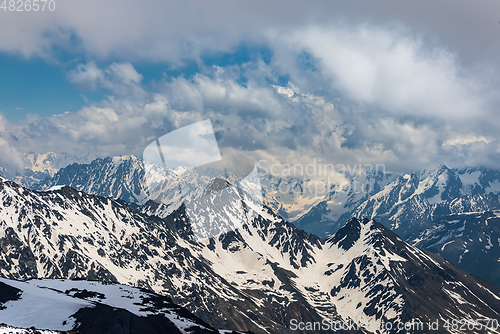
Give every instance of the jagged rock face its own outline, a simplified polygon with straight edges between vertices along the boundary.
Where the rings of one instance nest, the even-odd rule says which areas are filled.
[[[144,203],[148,198],[148,190],[145,180],[146,173],[161,173],[150,166],[145,170],[142,160],[132,156],[125,156],[123,157],[109,157],[102,159],[97,159],[88,164],[81,164],[75,163],[60,169],[53,176],[45,178],[43,181],[33,185],[32,188],[38,190],[47,190],[55,186],[62,185],[66,185],[85,192],[102,196],[109,197],[119,198],[131,203]]]
[[[299,227],[322,236],[333,234],[352,217],[376,219],[399,235],[404,238],[417,231],[441,216],[457,213],[470,212],[480,212],[500,209],[500,202],[498,196],[500,189],[500,172],[484,168],[472,168],[460,170],[447,168],[443,165],[435,170],[398,176],[393,174],[375,173],[362,174],[347,186],[345,190],[330,193],[325,199],[296,222]],[[354,187],[354,183],[365,186]]]
[[[211,207],[208,202],[218,203],[222,191],[199,191],[209,197],[206,207],[214,221],[242,220],[241,226],[235,230],[204,240],[195,239],[191,226],[199,221],[183,204],[163,219],[133,211],[122,201],[93,196],[67,187],[47,192],[29,191],[7,180],[0,183],[0,231],[11,231],[2,236],[1,276],[11,278],[32,278],[36,277],[97,279],[148,288],[158,293],[170,296],[175,303],[185,307],[215,328],[228,328],[253,331],[257,333],[289,333],[291,321],[353,320],[376,321],[405,321],[412,318],[435,319],[442,315],[461,317],[468,315],[496,318],[500,310],[498,289],[467,275],[440,258],[417,249],[405,243],[394,234],[374,221],[353,219],[331,238],[322,239],[298,229],[235,188],[230,187],[241,200],[237,207],[232,202]],[[18,266],[21,256],[32,259],[32,266]]]
[[[417,177],[414,173],[409,177],[405,175],[384,189],[384,191],[374,196],[356,209],[355,216],[372,218],[379,217],[380,221],[404,238],[408,237],[412,233],[419,230],[426,224],[443,215],[454,213],[484,211],[500,208],[500,203],[498,199],[498,190],[495,185],[499,181],[495,179],[486,180],[489,170],[468,170],[458,171],[441,166],[438,170],[428,173],[422,173]]]
[[[328,237],[337,231],[351,218],[358,207],[380,192],[397,179],[398,175],[390,173],[385,173],[381,171],[371,171],[362,174],[356,177],[349,183],[327,194],[324,199],[301,216],[295,223],[300,228],[323,237]]]
[[[20,184],[36,190],[47,190],[52,187],[66,185],[84,192],[101,196],[119,198],[133,204],[144,205],[151,199],[164,202],[168,204],[182,202],[185,194],[209,183],[213,177],[219,177],[234,184],[238,178],[232,173],[227,171],[214,175],[214,171],[203,167],[176,171],[172,171],[166,176],[163,168],[143,161],[139,158],[134,156],[125,156],[101,158],[96,159],[90,163],[74,163],[61,167],[59,162],[53,165],[49,164],[59,157],[52,153],[44,155],[52,159],[38,157],[39,162],[30,166],[22,176],[18,176],[15,181]],[[264,197],[264,203],[274,210],[273,211],[290,220],[296,219],[318,202],[319,198],[314,197],[304,184],[305,180],[298,177],[282,178],[275,178],[271,175],[261,175],[262,190]],[[172,207],[157,213],[164,216],[173,211]],[[152,187],[148,187],[147,180],[156,180]],[[39,165],[50,171],[50,173],[40,171]],[[171,178],[173,182],[160,182]],[[176,204],[172,206],[177,208],[180,204]]]
[[[221,175],[213,174],[218,171],[204,167],[189,169],[169,170],[167,176],[163,167],[148,163],[144,163],[141,159],[134,156],[120,156],[118,157],[109,157],[102,159],[98,158],[88,164],[81,164],[75,163],[60,169],[53,176],[45,178],[42,182],[28,184],[32,189],[44,191],[62,186],[68,186],[87,193],[107,197],[119,198],[131,204],[142,205],[146,204],[149,200],[162,201],[171,207],[167,210],[158,214],[164,217],[174,209],[179,207],[191,192],[207,185],[212,182],[215,177],[224,178],[225,182],[235,182],[239,178],[227,171],[220,171]],[[152,184],[147,184],[148,179]],[[166,208],[165,204],[162,209]]]
[[[499,289],[486,282],[479,282],[474,278],[457,269],[449,262],[436,255],[422,251],[406,243],[380,224],[372,221],[353,219],[327,241],[342,252],[342,261],[332,262],[330,275],[335,275],[336,271],[344,270],[339,283],[332,288],[331,294],[338,309],[351,308],[361,309],[365,317],[373,316],[393,323],[397,321],[406,322],[417,319],[424,321],[434,321],[444,314],[457,318],[466,317],[474,307],[482,308],[494,318],[500,305],[496,297]],[[466,294],[472,297],[466,302],[461,303],[460,298]],[[476,293],[480,293],[483,297],[475,298]],[[353,258],[350,254],[356,254]]]
[[[461,269],[483,278],[499,286],[500,286],[500,222],[499,211],[488,211],[480,213],[475,212],[469,213],[462,213],[452,214],[441,217],[430,224],[422,231],[415,233],[408,238],[409,242],[417,247],[425,249],[437,254],[449,260]]]

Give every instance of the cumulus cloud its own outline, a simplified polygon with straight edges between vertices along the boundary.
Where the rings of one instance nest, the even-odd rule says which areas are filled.
[[[106,72],[109,74],[118,78],[126,84],[130,84],[132,83],[139,84],[142,79],[142,75],[138,73],[135,69],[132,64],[128,63],[112,63]]]
[[[168,78],[155,83],[154,91],[144,81],[143,77],[130,62],[115,62],[101,68],[91,61],[77,66],[68,74],[68,79],[83,89],[103,89],[110,94],[104,99],[73,113],[66,113],[42,119],[35,119],[27,125],[5,128],[5,138],[18,153],[32,150],[65,152],[80,156],[90,153],[94,156],[126,154],[142,155],[142,151],[153,139],[181,127],[210,118],[222,153],[238,153],[254,159],[281,164],[306,164],[321,157],[323,163],[344,164],[386,164],[387,170],[406,171],[423,169],[442,163],[457,167],[466,164],[494,165],[498,160],[498,142],[492,139],[498,137],[494,126],[485,126],[499,121],[494,113],[495,95],[491,83],[485,82],[481,75],[467,69],[453,53],[442,47],[429,46],[421,39],[396,28],[374,28],[364,25],[355,27],[335,26],[314,26],[266,35],[274,56],[268,64],[257,58],[246,63],[222,67],[200,66],[201,72],[191,77]],[[290,81],[285,87],[275,84],[278,76],[290,77]],[[246,79],[244,85],[239,80],[242,76]]]
[[[434,40],[461,52],[468,60],[483,56],[495,61],[500,50],[500,37],[498,33],[498,15],[500,4],[494,0],[479,4],[464,0],[437,2],[428,0],[409,2],[360,0],[354,1],[335,0],[308,2],[292,0],[286,2],[257,0],[249,2],[195,0],[190,2],[179,2],[156,0],[147,0],[139,5],[134,0],[112,0],[104,2],[97,0],[82,1],[58,1],[56,11],[26,12],[21,15],[5,15],[0,22],[0,50],[32,56],[39,55],[50,57],[54,50],[82,51],[97,58],[122,57],[137,59],[180,61],[187,56],[192,56],[210,50],[228,50],[243,39],[262,42],[267,34],[277,31],[287,31],[313,23],[323,25],[338,21],[355,26],[363,22],[369,22],[381,26],[394,25],[403,22],[416,31],[423,32]]]
[[[457,136],[451,139],[446,140],[443,144],[443,146],[457,146],[468,145],[476,143],[483,143],[487,144],[491,142],[493,140],[488,139],[483,136],[468,135],[465,135],[461,136]]]
[[[76,68],[68,72],[68,80],[81,89],[88,90],[94,90],[98,88],[104,88],[110,91],[117,96],[129,96],[130,94],[134,95],[141,96],[145,93],[140,85],[143,77],[135,69],[133,65],[128,62],[120,63],[111,63],[108,67],[103,70],[99,69],[94,61],[92,61],[85,64],[79,64]]]
[[[409,115],[447,119],[461,119],[475,116],[485,110],[485,99],[475,77],[463,74],[454,55],[441,48],[430,49],[425,48],[421,40],[409,37],[399,30],[385,30],[367,26],[363,26],[353,29],[335,27],[326,29],[315,27],[297,32],[288,39],[294,48],[303,48],[317,59],[317,65],[326,77],[330,78],[332,88],[340,92],[342,97],[376,107],[386,112],[399,115]]]
[[[80,88],[86,90],[95,90],[98,86],[98,81],[103,80],[103,72],[96,66],[95,62],[90,62],[86,64],[79,64],[76,69],[72,70],[68,73],[68,79],[74,84]]]

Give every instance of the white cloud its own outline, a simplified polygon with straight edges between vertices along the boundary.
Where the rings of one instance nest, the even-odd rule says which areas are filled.
[[[446,140],[443,144],[444,147],[451,146],[459,146],[468,145],[476,143],[483,143],[487,144],[491,142],[493,140],[487,138],[483,136],[469,135],[464,135],[462,136],[455,136],[454,138]]]
[[[112,76],[116,76],[118,78],[126,84],[134,83],[139,84],[142,80],[142,75],[137,72],[133,66],[133,65],[127,62],[128,63],[112,63],[106,71],[106,72]]]
[[[95,90],[99,84],[98,80],[99,81],[104,79],[104,75],[102,71],[96,66],[95,62],[90,62],[86,64],[79,64],[75,70],[71,70],[68,74],[68,78],[72,83],[76,85],[82,89],[91,90]]]
[[[76,69],[69,71],[68,80],[82,89],[94,90],[99,87],[105,88],[118,95],[129,95],[130,93],[142,95],[144,92],[140,86],[143,76],[136,71],[133,65],[128,62],[122,63],[113,63],[103,70],[99,69],[94,61],[92,61],[85,64],[78,65]]]
[[[269,1],[257,0],[249,2],[216,0],[210,2],[199,0],[187,2],[155,0],[148,0],[138,5],[136,1],[128,0],[58,1],[56,11],[33,12],[16,15],[3,15],[0,24],[0,50],[31,56],[35,55],[50,56],[53,50],[75,50],[101,59],[117,57],[128,59],[180,61],[186,57],[195,56],[206,49],[226,51],[243,40],[261,42],[265,41],[265,35],[271,31],[290,31],[313,23],[321,26],[339,21],[354,26],[367,21],[379,26],[403,23],[460,52],[470,58],[488,57],[495,60],[500,50],[500,37],[498,33],[498,15],[500,4],[494,0],[480,4],[464,0],[455,0],[451,6],[449,2],[422,1],[404,2],[363,0],[351,1],[340,0],[320,1],[312,3],[295,0],[283,1]]]
[[[372,27],[364,26],[354,29],[340,28],[336,27],[327,29],[316,27],[296,32],[289,40],[295,48],[303,48],[318,59],[320,70],[331,80],[333,88],[352,101],[377,107],[386,112],[399,115],[410,115],[448,119],[466,118],[483,111],[485,107],[482,92],[477,92],[478,87],[472,85],[474,77],[461,76],[461,69],[457,64],[455,56],[442,49],[426,49],[420,40],[409,37],[396,30],[384,30]]]
[[[90,153],[95,156],[126,154],[141,155],[143,149],[155,138],[186,125],[211,118],[222,153],[236,151],[255,160],[264,159],[288,164],[307,163],[315,158],[322,158],[324,163],[344,164],[385,163],[388,170],[408,171],[421,169],[443,162],[452,166],[463,165],[464,156],[468,163],[492,164],[498,153],[496,128],[486,128],[484,124],[495,124],[492,103],[494,95],[479,75],[474,76],[463,68],[452,54],[441,48],[426,48],[423,41],[393,29],[368,29],[364,26],[356,29],[339,27],[299,29],[270,37],[276,55],[269,65],[257,59],[241,66],[215,67],[201,67],[201,72],[190,78],[171,78],[157,82],[153,92],[143,81],[143,77],[130,62],[113,63],[102,69],[93,62],[79,65],[68,76],[73,83],[90,89],[101,88],[110,93],[106,99],[72,113],[67,113],[44,119],[34,119],[28,126],[7,128],[5,137],[19,153],[31,150],[65,152],[80,156]],[[286,88],[273,85],[278,75],[289,75],[291,82]],[[301,67],[297,60],[306,49],[313,69]],[[238,84],[240,76],[247,78],[245,85]],[[474,145],[452,146],[474,140]],[[18,141],[11,140],[8,134],[14,135]]]

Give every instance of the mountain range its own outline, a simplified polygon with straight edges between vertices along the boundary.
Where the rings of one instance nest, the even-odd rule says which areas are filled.
[[[383,224],[404,238],[437,218],[448,214],[485,211],[498,209],[500,205],[498,197],[500,190],[500,171],[483,168],[451,169],[442,165],[435,170],[400,175],[378,171],[368,171],[357,176],[341,190],[330,192],[322,201],[312,208],[297,221],[297,226],[320,235],[327,235],[335,232],[351,217],[366,217],[379,220]]]
[[[295,177],[282,178],[261,174],[263,201],[274,213],[283,217],[305,231],[326,238],[338,231],[351,217],[375,219],[410,243],[416,245],[416,235],[428,233],[448,216],[466,213],[482,213],[500,209],[500,171],[478,167],[462,169],[452,169],[442,165],[436,169],[417,173],[401,174],[375,170],[368,170],[353,176],[350,182],[318,196],[311,196],[306,187],[308,179]],[[47,190],[54,186],[67,185],[84,192],[103,196],[123,199],[134,207],[141,207],[141,212],[165,218],[185,200],[183,193],[175,186],[161,188],[159,192],[150,194],[145,180],[165,178],[162,170],[133,156],[123,156],[95,160],[88,164],[74,163],[58,170],[39,182],[33,183],[31,179],[17,178],[16,182],[38,190]],[[495,258],[498,245],[494,243],[489,248],[483,248],[483,252],[488,252],[494,270],[486,272],[471,263],[480,261],[480,253],[470,252],[467,257],[479,257],[470,261],[457,261],[466,249],[448,247],[446,254],[436,250],[436,246],[426,243],[418,243],[419,247],[441,254],[460,268],[474,273],[500,286],[500,256]],[[179,176],[191,190],[207,185],[210,180],[198,169],[190,169]],[[219,175],[230,182],[235,182],[234,174]],[[459,238],[460,230],[449,235]],[[164,203],[147,201],[152,199],[163,200]]]
[[[366,217],[378,219],[382,224],[396,232],[404,238],[435,218],[452,213],[487,211],[499,209],[500,171],[484,168],[451,169],[442,164],[438,169],[418,173],[402,174],[371,170],[353,176],[349,183],[344,184],[325,194],[313,196],[305,191],[305,183],[311,180],[298,177],[278,178],[269,174],[261,175],[261,181],[265,204],[276,213],[311,233],[326,237],[333,234],[353,216],[360,218]],[[143,204],[150,199],[158,199],[158,194],[150,193],[145,179],[160,179],[165,177],[161,169],[134,156],[121,156],[97,159],[88,164],[74,163],[58,170],[39,182],[33,183],[21,177],[15,180],[20,184],[36,190],[47,190],[53,186],[66,185],[87,193],[108,197],[120,198],[130,203]],[[211,178],[203,178],[199,170],[191,169],[182,174],[183,181],[193,189],[206,184]],[[168,202],[179,198],[174,189],[161,189],[168,197]],[[235,178],[231,174],[219,176],[234,184]],[[286,183],[285,191],[278,191]]]
[[[458,319],[497,319],[500,311],[500,289],[488,282],[456,268],[453,264],[437,255],[419,249],[407,243],[381,224],[371,219],[351,219],[329,238],[321,238],[297,228],[225,180],[215,179],[194,192],[193,196],[162,218],[145,213],[151,206],[151,201],[131,208],[126,201],[93,195],[66,186],[54,187],[46,191],[34,191],[7,180],[0,181],[0,222],[2,234],[0,238],[0,276],[10,279],[32,279],[36,278],[96,280],[139,287],[169,298],[174,304],[184,307],[213,328],[223,328],[260,333],[289,333],[294,323],[355,323],[364,325],[358,331],[375,333],[374,326],[382,322],[396,324],[419,320],[425,323]],[[220,234],[206,238],[196,237],[196,231],[207,231],[207,216],[212,223],[233,223]],[[394,332],[384,327],[380,333]],[[470,331],[484,333],[484,328]],[[68,287],[80,289],[71,282]],[[497,329],[490,328],[487,332],[495,333]]]

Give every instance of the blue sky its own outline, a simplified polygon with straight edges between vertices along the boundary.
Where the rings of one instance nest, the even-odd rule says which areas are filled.
[[[147,6],[138,6],[133,0],[59,2],[56,11],[39,13],[0,13],[0,114],[0,165],[9,164],[11,170],[23,169],[23,156],[28,152],[53,152],[95,157],[124,154],[141,155],[143,149],[154,137],[210,117],[223,151],[240,153],[257,160],[264,159],[282,164],[305,163],[317,157],[334,164],[360,163],[386,164],[388,171],[411,171],[425,169],[444,163],[452,167],[483,165],[500,166],[499,118],[500,96],[499,91],[500,48],[499,1],[488,0],[478,5],[465,0],[406,2],[392,0],[320,1],[309,3],[298,1],[255,1],[247,3],[221,0],[212,5],[204,1],[179,2],[150,0]]]
[[[60,66],[51,64],[39,58],[27,59],[17,56],[4,54],[0,54],[0,91],[2,92],[0,102],[0,111],[11,121],[17,122],[25,118],[27,114],[37,114],[44,117],[69,111],[76,111],[81,108],[84,102],[80,92],[72,85],[68,83],[66,76],[65,69]]]
[[[68,80],[68,72],[74,68],[75,60],[81,59],[81,54],[65,54],[63,59],[53,59],[48,61],[37,56],[27,58],[19,55],[0,53],[0,89],[2,97],[0,101],[0,111],[9,121],[17,123],[25,121],[29,114],[41,117],[46,117],[67,112],[74,112],[79,110],[84,106],[99,102],[105,98],[107,93],[106,89],[87,90],[78,88]],[[202,55],[199,60],[183,59],[177,64],[170,62],[152,62],[138,61],[132,64],[137,71],[143,76],[143,81],[146,86],[153,90],[157,81],[164,79],[171,80],[178,77],[190,78],[200,72],[199,64],[205,67],[220,66],[218,67],[237,66],[259,59],[268,64],[272,57],[272,51],[267,47],[260,45],[259,46],[242,43],[236,46],[229,51],[208,52]],[[286,85],[288,77],[282,76],[273,84]],[[112,60],[102,61],[98,65],[105,67],[110,64]],[[246,80],[242,75],[238,80],[243,86]]]

